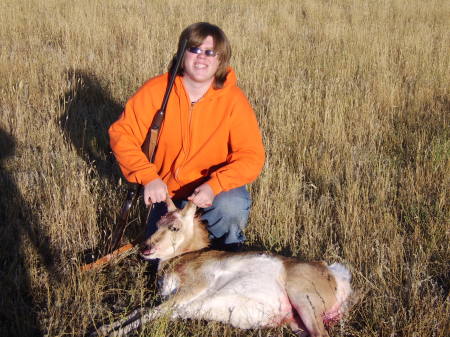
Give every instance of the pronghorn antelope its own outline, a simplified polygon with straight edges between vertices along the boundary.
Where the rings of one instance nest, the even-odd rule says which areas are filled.
[[[171,200],[167,197],[168,213],[158,223],[158,229],[146,242],[141,254],[147,260],[160,259],[158,273],[161,294],[168,299],[156,308],[144,308],[136,310],[126,318],[110,325],[104,325],[97,331],[100,335],[123,336],[144,324],[163,315],[168,315],[171,319],[178,318],[205,319],[223,322],[242,329],[277,326],[287,323],[300,336],[329,336],[324,326],[338,321],[344,313],[351,290],[349,272],[343,265],[335,263],[329,266],[322,262],[303,263],[294,258],[288,258],[264,252],[226,252],[205,249],[209,246],[208,232],[195,215],[196,206],[189,202],[184,209],[178,210]]]

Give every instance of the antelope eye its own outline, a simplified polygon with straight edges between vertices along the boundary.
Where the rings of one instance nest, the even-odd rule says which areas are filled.
[[[179,231],[179,228],[178,228],[174,226],[170,226],[167,228],[171,231],[175,232]]]

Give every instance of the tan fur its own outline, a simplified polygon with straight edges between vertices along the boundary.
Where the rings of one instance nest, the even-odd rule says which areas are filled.
[[[323,325],[322,315],[336,304],[336,282],[324,263],[299,263],[292,259],[285,263],[287,276],[286,287],[288,295],[295,309],[302,318],[306,328],[312,336],[329,336]]]
[[[134,312],[124,320],[102,327],[99,333],[114,336],[123,336],[143,324],[164,314],[171,313],[171,318],[197,318],[221,321],[242,328],[273,326],[286,323],[301,336],[329,336],[324,324],[328,317],[332,321],[341,315],[351,290],[349,280],[339,281],[342,290],[338,290],[338,283],[333,271],[323,262],[303,263],[294,258],[287,258],[264,252],[245,252],[237,253],[209,250],[205,250],[209,245],[209,235],[205,227],[195,215],[195,205],[190,203],[182,210],[175,210],[169,205],[171,212],[158,223],[158,230],[147,242],[142,254],[145,259],[159,258],[160,262],[158,274],[162,281],[161,293],[169,299],[154,309],[141,309]],[[258,292],[264,285],[265,279],[269,285],[267,299],[264,293]],[[256,295],[246,292],[249,282],[253,284]],[[263,310],[260,312],[254,308],[262,305]],[[279,301],[279,309],[272,304]],[[251,270],[255,270],[254,278]],[[263,270],[267,265],[268,271]],[[272,314],[266,315],[265,311]]]

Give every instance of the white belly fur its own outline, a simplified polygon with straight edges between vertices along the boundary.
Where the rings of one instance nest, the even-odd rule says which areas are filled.
[[[203,292],[190,301],[178,305],[174,314],[177,317],[203,319],[219,321],[244,329],[275,325],[291,314],[291,307],[284,288],[284,264],[276,257],[264,254],[256,254],[254,255],[232,255],[219,261],[215,260],[206,263],[202,266],[201,271],[208,281],[209,287]],[[174,281],[172,276],[169,281]],[[165,292],[169,291],[166,286]],[[178,282],[169,282],[173,284]]]

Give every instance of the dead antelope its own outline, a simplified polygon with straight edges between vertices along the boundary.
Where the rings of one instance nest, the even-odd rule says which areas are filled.
[[[243,329],[270,327],[287,324],[301,336],[329,336],[324,326],[338,321],[344,313],[351,290],[349,272],[343,265],[335,263],[329,266],[322,262],[303,263],[294,258],[288,258],[264,252],[241,252],[237,253],[211,250],[206,249],[209,245],[208,232],[195,216],[196,206],[189,202],[184,209],[178,210],[168,197],[168,213],[158,222],[158,229],[146,242],[141,254],[147,260],[160,259],[158,273],[162,295],[169,299],[155,308],[143,308],[135,311],[125,319],[112,324],[102,326],[98,331],[101,335],[124,336],[147,322],[166,314],[171,318],[200,319],[219,321]]]

